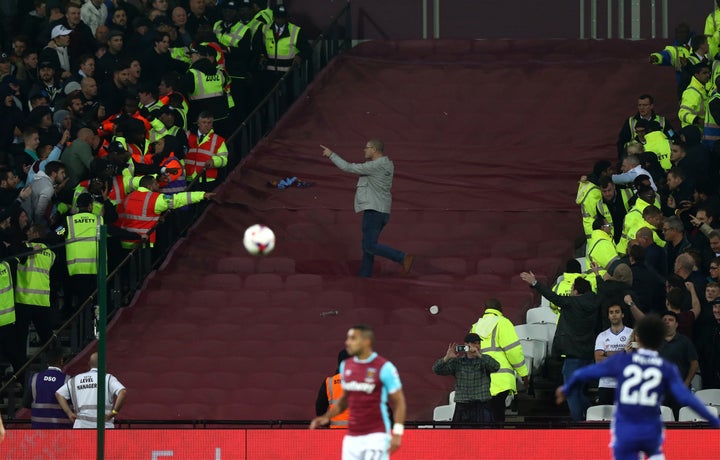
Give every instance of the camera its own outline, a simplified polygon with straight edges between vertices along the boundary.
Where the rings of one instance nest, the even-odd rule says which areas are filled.
[[[455,347],[455,351],[458,353],[468,352],[469,350],[469,346],[465,345],[458,345]]]

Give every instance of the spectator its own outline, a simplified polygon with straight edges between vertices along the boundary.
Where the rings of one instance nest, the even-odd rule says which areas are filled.
[[[686,173],[687,177],[692,178],[695,184],[707,176],[710,164],[706,156],[696,150],[689,150],[687,144],[682,142],[674,142],[671,148],[671,161],[674,166],[679,168]]]
[[[526,390],[529,386],[529,374],[525,361],[525,357],[513,324],[503,315],[501,303],[496,299],[488,299],[485,303],[485,311],[483,315],[471,328],[471,333],[477,334],[485,345],[480,347],[480,353],[494,359],[499,365],[500,370],[490,374],[490,393],[492,397],[489,403],[493,422],[500,424],[505,422],[506,397],[517,393],[516,374],[521,378]]]
[[[681,99],[680,108],[678,114],[682,127],[693,125],[701,130],[705,117],[705,107],[707,99],[707,93],[705,86],[710,79],[710,64],[705,59],[697,64],[688,67],[693,76],[688,86],[683,92]]]
[[[648,227],[641,227],[636,234],[636,241],[645,251],[645,255],[646,265],[651,268],[657,273],[663,277],[668,273],[667,255],[664,248],[658,246],[654,240],[655,232]]]
[[[709,265],[709,272],[710,276],[708,277],[709,285],[711,282],[720,283],[720,257],[715,257],[717,258],[712,259]],[[0,179],[2,176],[0,174]],[[717,243],[720,244],[720,241]]]
[[[126,60],[118,63],[113,71],[112,78],[106,81],[98,90],[98,98],[102,101],[107,113],[114,114],[118,113],[122,109],[126,95],[126,90],[129,83],[130,62]]]
[[[71,60],[75,61],[83,54],[93,52],[94,35],[90,28],[82,21],[80,11],[80,5],[71,1],[67,6],[64,20],[62,24],[72,31],[70,38],[70,43],[68,46],[68,50]]]
[[[720,256],[720,230],[713,230],[709,236],[709,243],[712,250],[716,258]]]
[[[32,164],[27,174],[27,183],[32,184],[36,173],[40,171],[45,171],[45,167],[49,162],[58,161],[63,150],[70,137],[69,131],[65,130],[59,142],[55,146],[45,145],[41,146],[38,151],[38,160]]]
[[[714,281],[710,281],[707,285],[705,291],[705,299],[708,304],[712,304],[714,300],[720,297],[720,283]]]
[[[605,221],[613,226],[612,236],[616,245],[619,242],[621,237],[624,219],[630,207],[629,202],[633,195],[632,190],[627,188],[623,188],[618,191],[617,188],[609,176],[602,176],[598,182],[602,195],[602,200],[597,202],[597,215],[605,219]]]
[[[55,262],[55,253],[40,241],[47,235],[47,228],[39,224],[32,224],[28,230],[27,235],[26,251],[33,251],[26,258],[25,262],[19,262],[17,270],[17,282],[15,286],[16,320],[18,347],[24,355],[29,325],[33,323],[42,343],[49,341],[52,337],[54,322],[54,309],[51,305],[50,298],[50,271]]]
[[[47,164],[44,171],[40,171],[35,174],[35,179],[32,184],[33,189],[31,199],[25,210],[33,223],[47,225],[52,223],[54,215],[52,199],[60,185],[64,183],[65,179],[65,167],[60,161],[55,161]]]
[[[0,209],[8,209],[17,198],[20,191],[18,187],[20,180],[16,174],[12,170],[5,166],[0,166]]]
[[[632,274],[632,285],[631,289],[637,300],[639,307],[643,313],[648,313],[652,312],[660,314],[664,311],[663,305],[664,303],[664,284],[661,275],[651,266],[647,262],[645,256],[645,249],[639,244],[633,244],[628,251],[628,259]]]
[[[702,377],[703,389],[716,389],[720,388],[720,298],[716,298],[711,302],[712,310],[712,320],[700,324],[697,343],[698,343],[699,364]]]
[[[182,73],[187,69],[187,65],[184,63],[171,58],[169,51],[170,43],[170,37],[168,33],[164,32],[160,32],[155,34],[153,42],[154,46],[144,51],[141,57],[140,61],[143,72],[143,79],[154,87],[157,87],[164,72],[175,71]]]
[[[696,373],[699,367],[697,352],[691,340],[678,332],[678,327],[679,323],[677,313],[670,311],[666,311],[662,317],[666,328],[665,343],[659,351],[660,356],[677,366],[681,377],[684,381],[685,386],[689,388],[692,380]],[[677,416],[680,408],[678,404],[670,394],[664,404],[671,407]]]
[[[52,28],[51,37],[51,41],[49,45],[43,49],[38,59],[43,62],[50,62],[57,73],[63,79],[69,78],[72,75],[70,71],[70,57],[68,53],[68,47],[70,40],[70,34],[73,32],[60,24]]]
[[[212,15],[212,11],[208,11],[205,0],[189,0],[189,10],[187,13],[187,21],[185,27],[187,32],[191,37],[195,36],[201,25],[212,27],[216,19]]]
[[[623,159],[621,166],[622,174],[614,174],[610,177],[614,183],[618,185],[625,185],[632,184],[636,177],[640,175],[647,175],[651,183],[651,187],[654,191],[658,191],[650,173],[641,166],[641,160],[639,155],[633,154],[635,155],[629,155]]]
[[[626,153],[626,147],[628,143],[632,141],[636,134],[635,128],[639,120],[656,121],[660,126],[663,132],[671,136],[672,128],[671,124],[666,119],[666,118],[655,113],[654,108],[654,99],[652,95],[647,94],[643,94],[638,97],[637,104],[637,113],[626,120],[623,125],[618,136],[617,147],[619,163],[621,164]]]
[[[112,14],[111,21],[109,25],[109,30],[116,30],[124,34],[128,34],[127,26],[128,22],[128,18],[126,10],[122,7],[119,6],[115,8]]]
[[[57,390],[56,398],[69,420],[73,422],[73,428],[89,428],[94,429],[97,425],[98,357],[97,353],[92,353],[89,360],[89,371],[75,376]],[[105,400],[105,429],[114,428],[114,419],[122,408],[126,397],[127,390],[114,375],[108,373]],[[73,409],[69,406],[68,401],[72,403]]]
[[[36,37],[33,43],[33,46],[44,45],[41,40],[42,34],[37,33],[48,27],[48,12],[46,9],[46,0],[33,0],[33,5],[34,9],[26,15],[20,29],[22,34],[28,37]]]
[[[607,310],[610,327],[599,334],[596,339],[594,356],[596,364],[603,361],[608,357],[618,353],[623,353],[626,346],[629,342],[633,330],[623,324],[624,315],[622,306],[618,304],[611,304]],[[598,404],[605,405],[612,405],[615,400],[615,390],[617,382],[612,378],[605,377],[600,379],[598,386]]]
[[[481,352],[480,347],[481,338],[476,334],[470,333],[464,339],[465,345],[459,347],[454,343],[450,344],[444,357],[437,360],[432,367],[433,372],[438,375],[452,375],[456,377],[455,392],[455,410],[452,421],[454,427],[461,427],[461,424],[489,423],[494,422],[490,405],[491,396],[490,387],[491,374],[497,372],[500,368],[500,364],[490,356]],[[464,352],[464,358],[458,354]]]
[[[693,204],[693,198],[694,188],[692,182],[687,179],[682,169],[678,167],[674,167],[668,171],[667,178],[667,184],[670,191],[666,204],[668,212],[665,214],[674,214],[682,217],[683,224],[690,228],[690,222],[689,211]]]
[[[80,15],[82,22],[88,26],[94,36],[97,27],[105,24],[107,20],[108,14],[107,6],[105,5],[104,0],[87,0],[80,10]]]
[[[610,327],[609,318],[607,308],[612,305],[622,305],[624,297],[632,293],[633,274],[629,266],[623,263],[618,265],[612,273],[612,277],[608,272],[602,278],[599,274],[599,266],[594,263],[591,267],[597,278],[597,295],[601,308],[599,312],[599,320],[601,328]],[[631,317],[626,320],[631,327],[634,323]]]
[[[38,66],[38,72],[39,80],[32,88],[29,93],[29,97],[32,98],[34,94],[38,94],[47,98],[50,108],[54,107],[56,99],[62,94],[62,86],[56,76],[55,68],[51,62],[42,60]]]
[[[342,382],[342,376],[339,372],[340,364],[346,359],[350,357],[349,353],[343,348],[338,355],[338,367],[335,371],[334,375],[326,378],[323,382],[318,393],[315,406],[316,416],[320,416],[324,414],[335,405],[336,405],[343,393]],[[331,419],[329,426],[332,429],[347,429],[349,417],[349,412],[347,409]]]
[[[394,166],[391,160],[384,155],[384,145],[381,140],[371,139],[366,144],[364,151],[365,162],[361,164],[349,163],[330,149],[321,145],[323,149],[322,154],[333,162],[340,170],[360,176],[356,188],[355,202],[354,207],[356,213],[363,212],[362,227],[363,238],[362,242],[363,256],[360,272],[360,277],[371,277],[373,272],[374,258],[376,254],[402,265],[402,274],[407,275],[410,271],[413,260],[413,256],[393,248],[378,243],[379,235],[389,220],[392,201],[391,190],[394,171]]]
[[[693,331],[695,323],[701,312],[701,307],[700,300],[692,282],[685,282],[685,288],[690,295],[691,299],[691,310],[685,310],[685,291],[679,288],[671,288],[666,295],[666,306],[668,311],[672,311],[676,313],[678,322],[678,332],[692,340],[693,338]]]
[[[592,364],[594,355],[594,346],[599,315],[599,298],[593,293],[589,282],[580,278],[576,279],[573,291],[569,297],[559,296],[546,286],[538,282],[533,272],[524,272],[519,276],[544,297],[558,305],[563,310],[559,318],[553,344],[553,355],[564,359],[562,371],[564,381],[567,382],[577,369]],[[585,417],[585,412],[589,404],[588,398],[582,392],[578,392],[567,400],[573,421],[582,421]]]
[[[63,151],[60,159],[65,167],[67,179],[66,189],[71,190],[75,188],[79,182],[90,178],[90,170],[91,164],[94,159],[93,151],[97,149],[99,145],[99,138],[90,128],[83,128],[78,131],[77,137],[70,146]]]
[[[97,119],[97,110],[99,105],[98,94],[98,89],[96,81],[94,78],[86,77],[81,80],[81,94],[83,106],[83,115],[87,118],[93,118]]]
[[[81,83],[84,78],[90,77],[94,77],[95,73],[95,57],[90,54],[83,54],[79,59],[78,63],[79,65],[77,71],[70,79],[70,81]]]
[[[112,79],[113,78],[113,74],[122,60],[126,57],[126,53],[124,51],[124,34],[118,30],[112,30],[108,33],[107,40],[107,51],[99,59],[97,63],[96,78],[101,84]]]
[[[39,145],[55,145],[61,140],[62,135],[58,127],[54,125],[52,117],[53,116],[53,112],[49,106],[40,106],[32,110],[28,118],[28,124],[32,127],[37,128],[39,139]]]
[[[55,396],[55,392],[69,380],[70,376],[61,371],[64,364],[64,352],[60,346],[55,346],[47,352],[48,369],[31,375],[25,388],[23,400],[23,406],[31,410],[31,425],[33,429],[72,429],[72,422],[66,417]]]
[[[665,241],[668,243],[666,246],[667,255],[668,271],[673,269],[677,256],[686,252],[692,247],[685,235],[683,223],[678,216],[673,216],[665,220],[662,229]]]
[[[689,254],[685,253],[686,254],[680,254],[676,259],[674,266],[674,273],[680,277],[685,282],[692,281],[697,291],[704,292],[707,283],[704,276],[696,270],[694,259]],[[686,295],[684,305],[690,305],[691,301],[689,291]]]
[[[173,9],[171,13],[171,18],[173,25],[177,32],[177,39],[172,43],[172,47],[188,47],[193,43],[192,34],[188,32],[187,27],[188,18],[186,10],[179,6]]]

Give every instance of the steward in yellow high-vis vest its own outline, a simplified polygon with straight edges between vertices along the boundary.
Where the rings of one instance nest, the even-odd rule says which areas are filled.
[[[282,74],[288,71],[294,63],[298,63],[311,55],[312,51],[300,27],[287,21],[287,12],[281,4],[273,9],[273,22],[263,27],[260,33],[255,34],[253,46],[261,55],[261,63],[264,63],[265,70]]]
[[[661,229],[663,217],[659,208],[649,203],[641,196],[636,202],[626,216],[620,241],[616,246],[618,254],[625,255],[627,252],[627,248],[630,240],[634,239],[638,230],[643,227],[648,227],[654,230]],[[652,232],[654,236],[653,240],[659,247],[664,247],[666,243],[656,232]]]
[[[712,150],[715,144],[720,138],[720,112],[720,93],[718,93],[717,87],[711,94],[706,103],[705,118],[702,141],[707,148]],[[720,82],[720,77],[718,77],[716,81]]]
[[[587,243],[586,250],[586,254],[588,265],[595,261],[602,269],[612,272],[615,266],[620,263],[620,259],[614,243],[611,236],[612,226],[603,220],[599,218],[593,223],[593,231],[590,238]]]
[[[604,219],[606,222],[612,225],[611,235],[615,243],[619,242],[621,236],[624,219],[630,208],[630,200],[634,197],[632,189],[628,188],[618,188],[612,181],[611,177],[602,177],[599,183],[603,198],[597,205],[597,217]]]
[[[705,112],[708,95],[705,86],[710,81],[710,65],[707,61],[703,61],[691,67],[693,75],[689,85],[683,92],[680,103],[678,114],[682,127],[694,125],[702,129],[705,118]]]
[[[250,0],[252,17],[248,23],[253,39],[257,33],[262,30],[265,26],[273,23],[273,9],[267,8],[268,2],[265,0]]]
[[[13,267],[8,261],[0,261],[0,355],[7,359],[11,364],[15,373],[21,368],[25,361],[25,348],[21,347],[17,338],[16,323],[16,312],[14,294],[13,271]]]
[[[597,213],[597,206],[600,201],[602,201],[602,194],[600,188],[594,183],[590,181],[584,176],[582,177],[578,184],[578,189],[576,197],[576,202],[580,207],[582,217],[583,227],[586,238],[589,238],[592,232],[592,226]]]
[[[216,54],[215,48],[207,46],[199,46],[190,50],[192,63],[187,73],[181,77],[181,86],[189,100],[189,108],[188,119],[195,120],[200,112],[207,111],[212,113],[216,121],[227,119],[229,112],[229,101],[225,88],[228,83],[228,77],[210,58]]]
[[[506,395],[517,393],[516,374],[521,377],[526,386],[528,382],[528,372],[523,351],[513,324],[503,315],[501,303],[496,299],[488,299],[485,303],[485,311],[483,316],[471,327],[470,332],[478,335],[481,339],[481,353],[486,354],[496,360],[500,365],[500,369],[496,372],[491,374],[490,392],[492,396],[491,405],[495,423],[504,423],[505,403]]]
[[[20,345],[26,343],[29,325],[32,321],[43,345],[51,339],[54,325],[54,313],[51,304],[50,271],[55,261],[55,253],[39,240],[48,232],[44,226],[36,224],[30,227],[27,233],[28,241],[26,248],[29,255],[20,257],[20,262],[17,269],[17,280],[15,288],[17,338]]]

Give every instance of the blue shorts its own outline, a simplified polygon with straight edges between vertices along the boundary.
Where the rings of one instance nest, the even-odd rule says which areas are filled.
[[[611,445],[613,452],[614,460],[637,460],[640,452],[644,453],[649,458],[662,454],[662,445],[664,441],[664,430],[662,428],[655,433],[644,433],[640,434],[634,430],[625,430],[621,431],[619,436],[614,432]]]

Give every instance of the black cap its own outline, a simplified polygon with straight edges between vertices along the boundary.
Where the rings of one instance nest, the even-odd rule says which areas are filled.
[[[239,1],[233,0],[228,0],[221,5],[221,9],[225,9],[234,10],[239,8]]]
[[[287,11],[284,5],[278,5],[274,7],[273,6],[272,12],[273,10],[273,16],[276,17],[287,17]]]
[[[3,52],[1,53],[0,54],[0,62],[7,62],[10,60],[10,56],[7,53]]]
[[[42,61],[37,65],[38,70],[45,68],[54,68],[53,64],[49,61]]]
[[[662,314],[663,318],[665,316],[670,316],[674,317],[676,321],[679,321],[679,315],[673,311],[669,310],[667,310]]]
[[[465,336],[464,341],[466,343],[477,343],[481,342],[481,339],[479,335],[475,333],[470,333]]]

